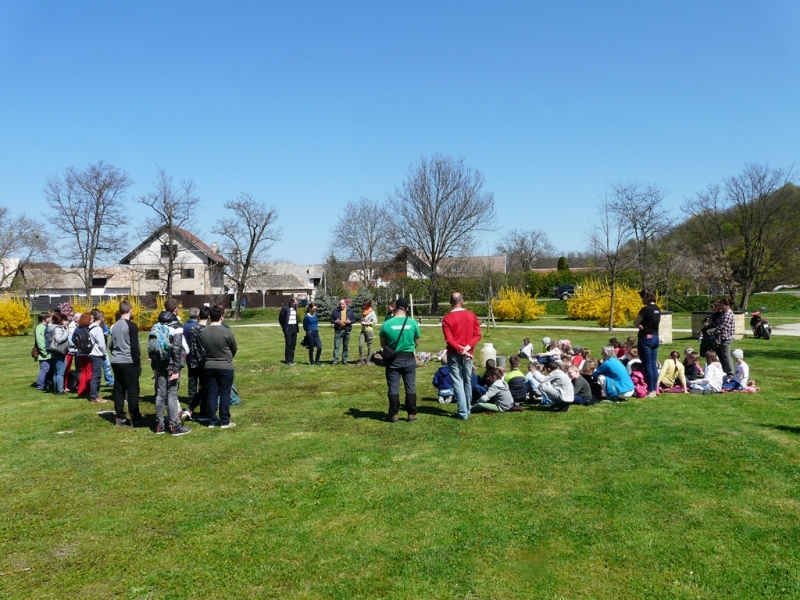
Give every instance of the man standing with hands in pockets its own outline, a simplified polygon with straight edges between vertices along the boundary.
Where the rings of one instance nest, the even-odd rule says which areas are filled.
[[[472,398],[471,383],[474,349],[481,338],[480,324],[474,313],[463,308],[463,296],[457,292],[453,292],[450,299],[451,310],[443,319],[442,326],[447,349],[447,363],[449,368],[458,410],[457,417],[465,420],[469,418]]]

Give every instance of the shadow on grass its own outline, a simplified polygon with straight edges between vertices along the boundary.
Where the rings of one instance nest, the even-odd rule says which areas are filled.
[[[156,418],[154,414],[147,415],[143,415],[142,419],[136,422],[135,429],[148,429],[155,432],[156,426]],[[111,409],[100,411],[97,416],[112,425],[116,424],[116,417],[115,412],[112,407]],[[130,428],[129,424],[126,428]]]
[[[374,420],[385,421],[387,418],[387,412],[367,410],[363,410],[356,408],[349,408],[344,414],[355,419],[363,419],[365,418]]]
[[[800,436],[800,426],[775,425],[771,424],[764,424],[760,424],[760,426],[777,430],[795,434]]]

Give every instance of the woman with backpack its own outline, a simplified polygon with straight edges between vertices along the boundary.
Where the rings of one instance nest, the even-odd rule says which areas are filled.
[[[61,314],[56,313],[51,317],[50,332],[50,344],[48,348],[51,359],[51,371],[55,374],[53,375],[54,387],[54,393],[60,395],[65,394],[64,386],[65,362],[69,349],[68,331],[62,320],[63,318]]]

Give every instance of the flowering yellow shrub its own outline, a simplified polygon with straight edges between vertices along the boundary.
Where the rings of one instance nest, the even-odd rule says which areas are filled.
[[[114,296],[98,304],[97,308],[104,313],[107,326],[111,326],[116,320],[116,313],[119,309],[120,301],[127,300],[132,304],[132,320],[138,324],[138,320],[144,309],[141,306],[136,297],[130,298],[126,296],[124,297],[118,297]]]
[[[21,299],[16,297],[3,294],[0,298],[0,336],[5,337],[19,335],[30,328],[32,321],[27,301]]]
[[[89,312],[93,309],[91,299],[88,299],[84,296],[73,296],[70,301],[73,309],[74,313],[82,313]]]
[[[567,301],[567,314],[569,318],[584,320],[596,320],[600,326],[608,326],[610,317],[611,291],[609,284],[595,279],[587,279],[576,292],[574,297]],[[614,315],[614,326],[622,325],[635,319],[643,305],[637,289],[618,283],[615,290]]]
[[[544,304],[539,304],[535,298],[517,288],[504,287],[499,290],[496,298],[492,300],[491,304],[494,315],[499,320],[519,322],[533,320],[546,312],[546,308]]]
[[[156,304],[155,309],[149,309],[143,308],[138,304],[134,306],[134,315],[133,319],[140,330],[150,331],[157,321],[159,315],[165,308],[166,297],[160,295],[156,297]],[[179,311],[179,318],[183,324],[188,320],[188,311],[182,308]],[[137,306],[139,309],[137,312]]]

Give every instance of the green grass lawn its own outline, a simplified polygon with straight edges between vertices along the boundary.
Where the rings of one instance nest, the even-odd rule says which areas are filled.
[[[42,394],[29,387],[37,368],[28,356],[31,337],[0,339],[0,501],[0,598],[456,598],[481,599],[800,598],[800,420],[795,372],[800,353],[796,337],[740,341],[761,393],[703,396],[665,395],[658,399],[574,408],[561,414],[532,410],[514,414],[476,415],[467,422],[449,418],[456,407],[437,404],[431,383],[433,364],[419,370],[420,418],[416,423],[385,423],[385,383],[381,368],[347,366],[311,368],[300,351],[297,367],[282,365],[283,340],[277,328],[234,328],[241,350],[236,360],[237,386],[246,405],[232,408],[238,428],[222,431],[198,427],[184,437],[157,436],[147,429],[118,429],[96,411],[112,407]],[[501,353],[515,353],[525,332],[498,328],[489,337]],[[608,332],[564,334],[597,354]],[[442,347],[440,329],[424,327],[421,349],[435,351]],[[154,413],[150,379],[142,377],[145,415]],[[330,360],[332,333],[323,331],[324,358]],[[684,348],[691,341],[678,335],[672,348]]]

